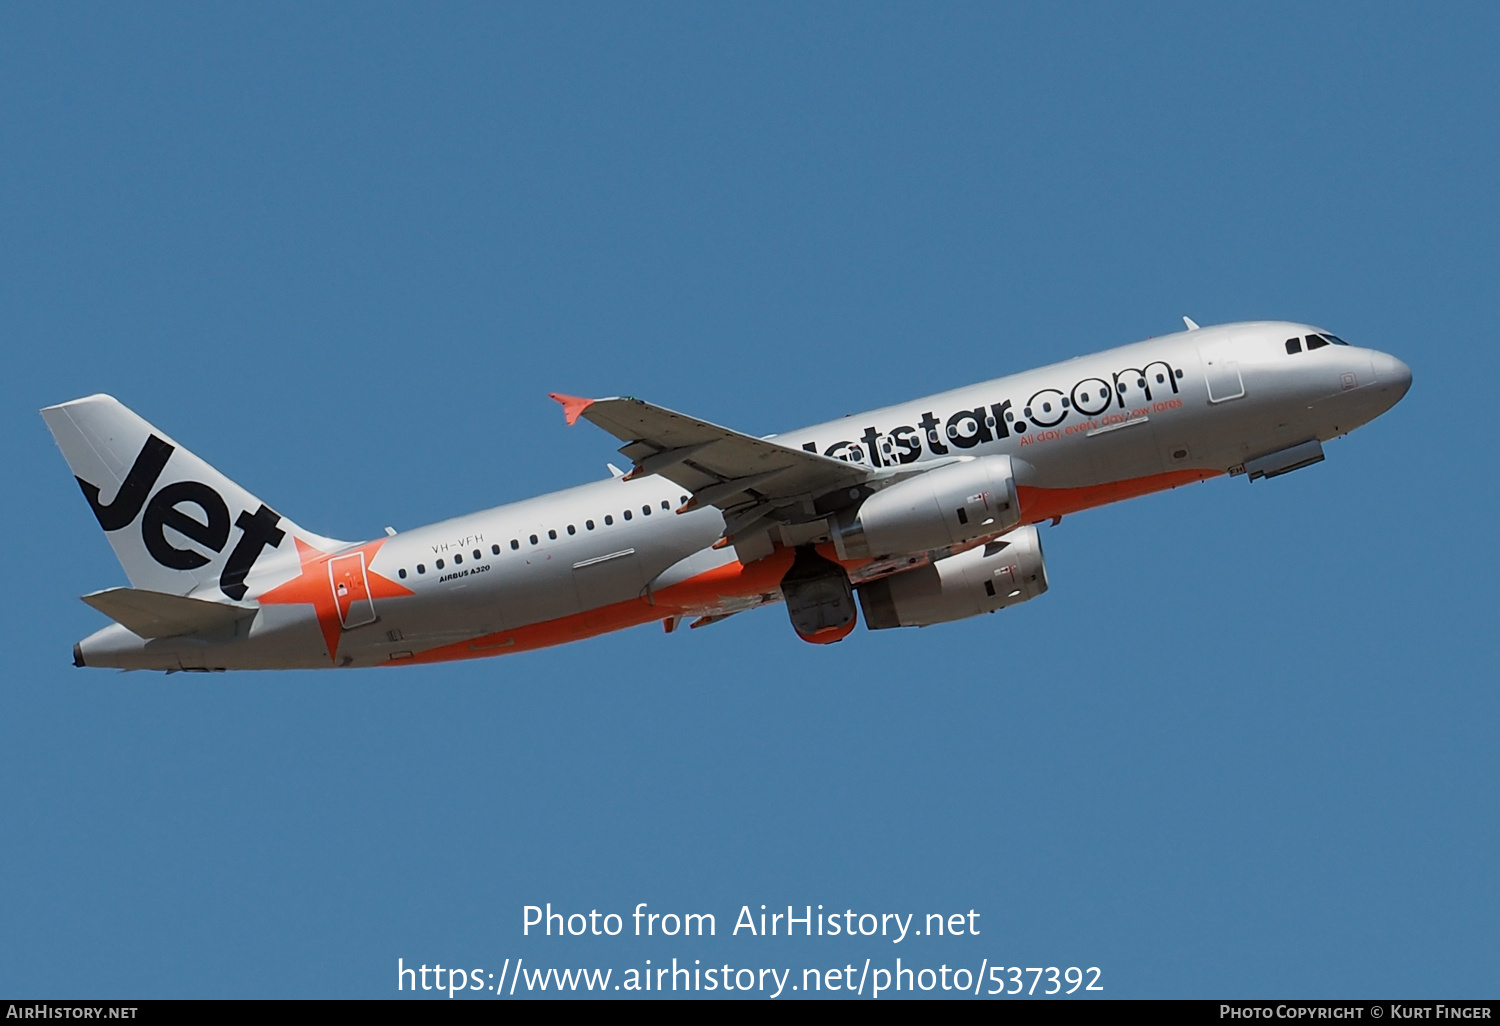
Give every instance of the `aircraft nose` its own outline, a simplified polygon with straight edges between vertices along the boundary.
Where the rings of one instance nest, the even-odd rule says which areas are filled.
[[[1410,367],[1402,361],[1385,353],[1375,352],[1372,356],[1372,362],[1378,383],[1383,391],[1390,389],[1395,393],[1391,404],[1399,401],[1409,390],[1412,380],[1412,373]]]

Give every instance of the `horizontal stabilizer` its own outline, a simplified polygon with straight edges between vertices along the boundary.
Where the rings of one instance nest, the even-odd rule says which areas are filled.
[[[254,608],[173,595],[153,591],[128,588],[114,588],[82,596],[82,600],[140,637],[150,639],[173,637],[229,628],[238,621],[254,615]]]

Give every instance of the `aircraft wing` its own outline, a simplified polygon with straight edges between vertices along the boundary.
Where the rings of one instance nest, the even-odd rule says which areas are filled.
[[[732,535],[762,521],[798,522],[813,518],[815,500],[824,494],[865,484],[875,475],[869,468],[741,433],[629,397],[592,400],[554,394],[550,397],[563,405],[569,425],[582,417],[626,443],[619,451],[635,464],[627,478],[657,473],[693,493],[685,510],[711,505],[726,512],[726,535]]]

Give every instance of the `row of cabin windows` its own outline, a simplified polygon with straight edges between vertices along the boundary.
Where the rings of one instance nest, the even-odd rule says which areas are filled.
[[[1308,351],[1331,345],[1347,346],[1350,344],[1334,335],[1324,333],[1320,334],[1312,334],[1305,337],[1306,347]],[[1303,339],[1294,337],[1286,340],[1285,347],[1287,354],[1296,354],[1303,351]]]
[[[649,516],[654,512],[651,504],[646,504],[641,507],[642,515]],[[452,558],[455,566],[462,565],[464,558],[461,553],[455,553]],[[444,558],[439,558],[434,563],[435,569],[442,571],[446,566]],[[512,551],[519,550],[521,546],[520,539],[512,539],[509,544]],[[501,554],[501,547],[497,544],[491,544],[490,549],[492,555],[497,556]],[[585,530],[592,531],[596,529],[595,521],[590,519],[585,521]],[[624,520],[629,521],[633,519],[633,510],[627,509],[621,514]],[[427,572],[426,564],[418,563],[416,567],[416,574],[421,575]],[[540,540],[538,535],[532,533],[528,538],[530,545],[538,545]],[[612,515],[604,515],[603,520],[605,526],[611,526],[615,523]],[[558,540],[558,534],[555,529],[549,529],[546,534],[550,540]],[[477,561],[483,558],[481,550],[476,548],[472,552],[472,558]],[[566,528],[567,535],[576,535],[577,527],[570,523]],[[663,511],[671,509],[670,500],[661,500],[660,507]],[[405,580],[408,575],[406,568],[398,568],[398,577]],[[685,505],[688,500],[688,495],[681,495],[680,502]]]

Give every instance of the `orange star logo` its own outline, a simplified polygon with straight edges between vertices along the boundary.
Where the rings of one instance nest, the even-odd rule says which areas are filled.
[[[342,630],[373,622],[376,618],[373,600],[411,595],[412,591],[370,570],[369,566],[385,539],[380,539],[335,555],[322,552],[294,537],[301,565],[300,575],[259,595],[260,604],[312,604],[331,660],[336,662],[338,645]]]

